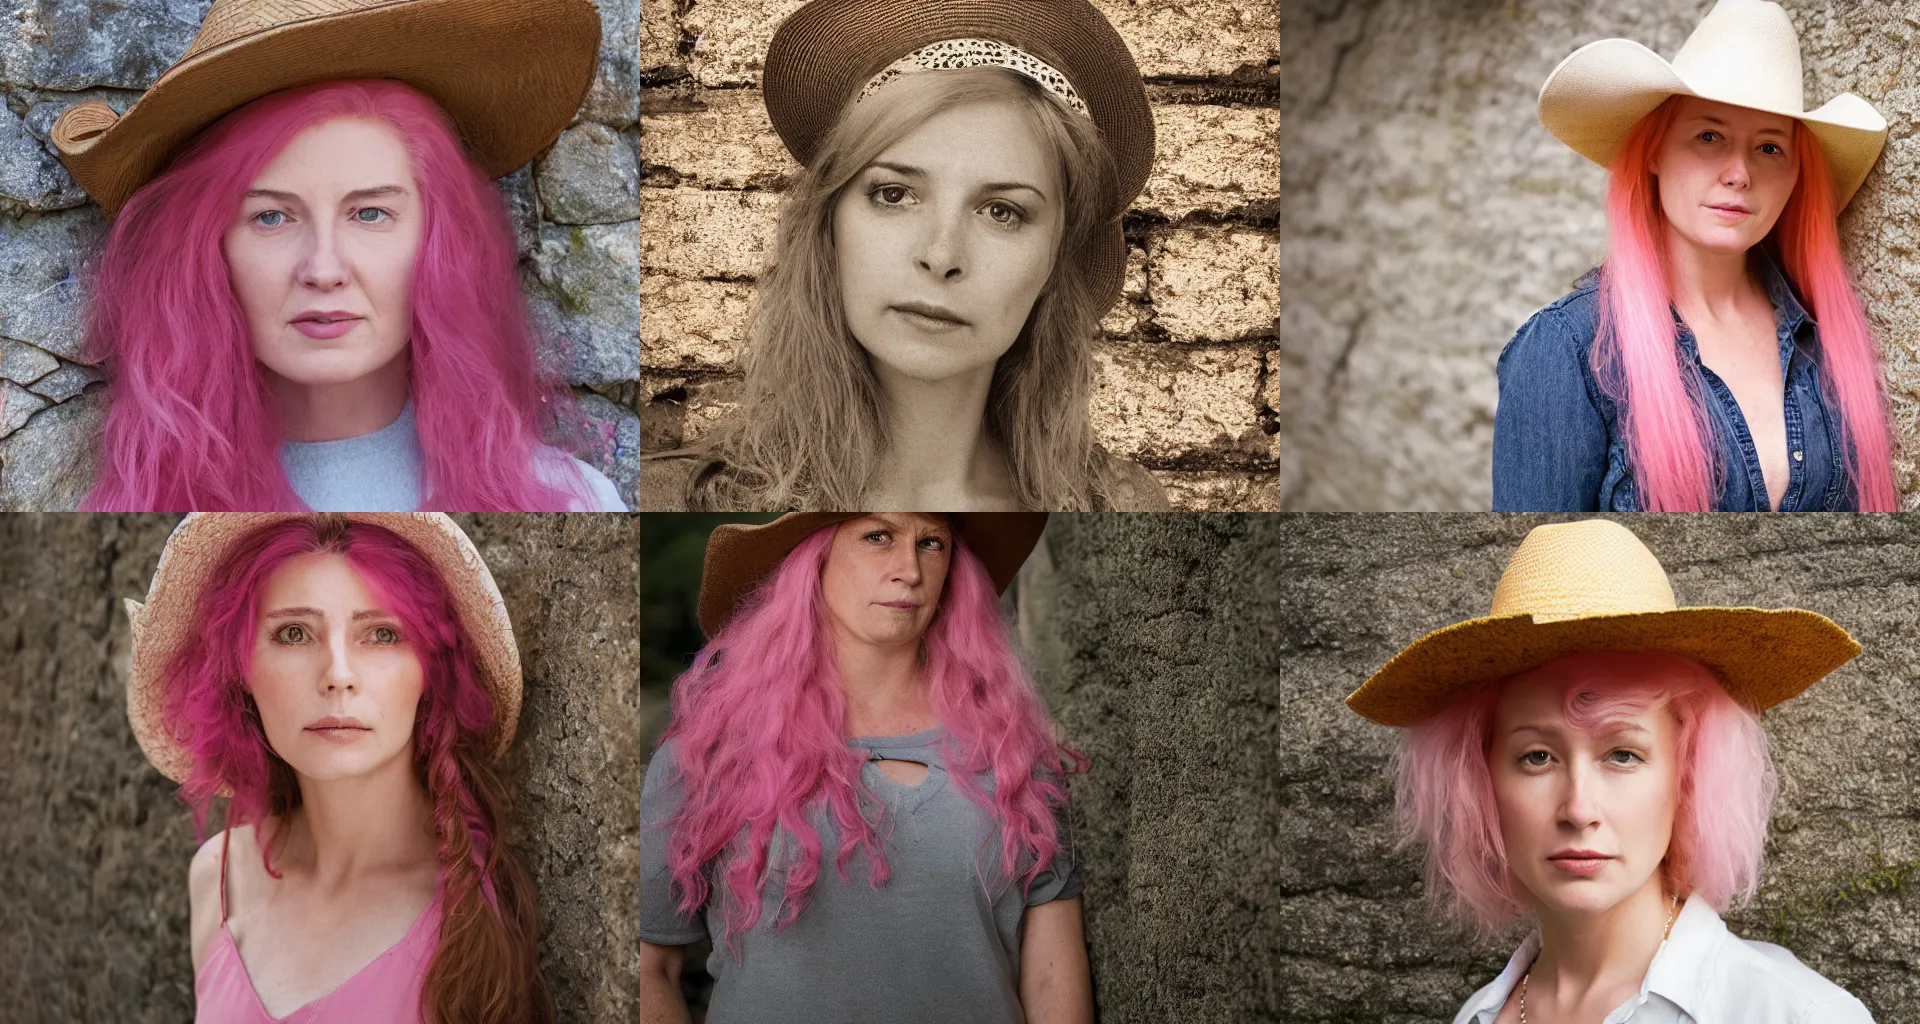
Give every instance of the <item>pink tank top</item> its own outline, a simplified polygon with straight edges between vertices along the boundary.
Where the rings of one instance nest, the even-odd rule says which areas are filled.
[[[224,838],[221,880],[221,928],[195,979],[196,1024],[315,1024],[332,1021],[352,1021],[356,1024],[422,1024],[419,1006],[424,979],[438,943],[441,906],[438,892],[406,934],[394,945],[334,989],[277,1019],[264,1008],[226,924],[226,856],[228,840]]]

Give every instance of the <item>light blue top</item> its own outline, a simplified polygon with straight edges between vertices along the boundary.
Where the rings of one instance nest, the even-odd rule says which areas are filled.
[[[396,420],[384,428],[356,437],[324,442],[282,442],[281,461],[295,494],[312,510],[326,512],[414,511],[419,509],[425,458],[416,429],[413,405],[409,400]],[[614,484],[594,467],[543,444],[536,451],[536,475],[546,485],[573,489],[576,504],[570,511],[627,512]],[[574,463],[587,488],[586,494],[565,473],[566,460]]]

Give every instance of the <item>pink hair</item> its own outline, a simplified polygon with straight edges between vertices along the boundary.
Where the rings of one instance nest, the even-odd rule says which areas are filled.
[[[1611,165],[1606,207],[1609,227],[1608,255],[1600,273],[1600,327],[1591,358],[1602,387],[1619,405],[1635,475],[1646,511],[1712,511],[1719,497],[1711,427],[1695,377],[1683,366],[1672,316],[1666,225],[1651,164],[1672,122],[1676,98],[1670,98],[1635,125]],[[1772,234],[1787,275],[1806,295],[1819,328],[1822,386],[1841,408],[1841,439],[1860,511],[1895,511],[1897,504],[1891,465],[1891,445],[1877,356],[1861,301],[1853,287],[1840,248],[1831,174],[1818,140],[1797,120],[1792,145],[1799,158],[1799,176]]]
[[[1488,763],[1496,704],[1509,686],[1538,681],[1560,688],[1564,717],[1573,728],[1590,733],[1621,718],[1664,706],[1677,720],[1681,787],[1673,834],[1663,869],[1670,887],[1682,895],[1697,893],[1723,914],[1735,900],[1750,897],[1757,887],[1771,805],[1778,784],[1758,715],[1737,703],[1708,669],[1688,659],[1665,654],[1601,652],[1565,655],[1536,669],[1462,694],[1441,711],[1404,731],[1397,761],[1397,812],[1406,838],[1425,846],[1427,891],[1462,920],[1489,934],[1526,913],[1526,892],[1509,871]]]
[[[799,915],[817,876],[823,843],[808,814],[824,809],[840,837],[835,863],[843,882],[855,851],[866,854],[871,885],[883,886],[890,875],[881,837],[880,803],[861,781],[862,756],[845,743],[846,698],[835,677],[835,655],[825,622],[820,580],[836,528],[826,526],[805,538],[703,649],[674,686],[670,729],[684,801],[671,823],[668,861],[684,914],[695,914],[711,893],[703,868],[718,859],[725,879],[724,931],[729,946],[758,923],[776,829],[784,834],[781,866],[788,869],[776,929]],[[956,539],[942,601],[924,639],[924,662],[933,704],[946,731],[941,750],[952,782],[999,828],[999,875],[1020,879],[1023,893],[1061,848],[1053,812],[1067,800],[1064,776],[1086,770],[1086,757],[1060,744],[1000,619],[993,584],[978,557]],[[991,771],[991,793],[975,776]]]
[[[565,490],[542,483],[534,473],[539,432],[573,413],[566,386],[535,363],[533,331],[519,290],[515,241],[503,201],[486,175],[469,160],[447,115],[430,98],[394,80],[328,82],[274,93],[230,113],[198,135],[166,169],[134,194],[112,223],[95,275],[86,344],[112,370],[101,472],[85,510],[302,510],[279,462],[280,423],[230,281],[221,241],[256,175],[303,130],[334,118],[363,118],[388,124],[407,145],[421,198],[424,231],[412,281],[413,319],[408,354],[416,422],[424,456],[423,507],[450,510],[567,510],[573,502]]]

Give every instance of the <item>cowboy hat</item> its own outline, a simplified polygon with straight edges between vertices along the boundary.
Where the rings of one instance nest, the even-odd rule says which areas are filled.
[[[729,618],[735,606],[780,565],[789,552],[814,531],[868,514],[869,513],[789,513],[767,524],[724,524],[714,529],[707,544],[698,603],[698,619],[707,636],[715,635]],[[945,513],[964,544],[982,561],[998,593],[1003,593],[1040,538],[1048,513],[1015,513]]]
[[[1113,224],[1098,235],[1092,259],[1097,279],[1117,298],[1124,275],[1126,252],[1120,217],[1144,187],[1154,157],[1155,129],[1140,73],[1127,46],[1108,21],[1086,0],[812,0],[789,16],[775,32],[765,60],[762,88],[770,120],[789,152],[803,165],[811,165],[819,146],[847,108],[892,77],[915,70],[987,65],[1006,67],[1032,79],[1092,120],[1115,159],[1118,207],[1107,213]]]
[[[63,165],[111,217],[192,135],[239,106],[284,89],[330,80],[383,78],[400,80],[429,96],[452,117],[473,160],[494,178],[514,170],[552,142],[569,123],[592,83],[597,66],[601,22],[593,0],[214,0],[191,47],[121,116],[101,101],[79,104],[63,112],[50,133]]]
[[[212,586],[234,546],[258,531],[289,519],[323,518],[319,513],[190,513],[176,526],[163,549],[144,604],[128,598],[125,603],[132,629],[132,656],[127,691],[128,715],[135,737],[150,762],[171,780],[184,782],[193,767],[190,752],[164,721],[164,689],[166,667],[195,637],[202,596]],[[498,736],[495,753],[504,753],[515,735],[521,700],[521,668],[511,623],[494,580],[473,544],[455,522],[443,513],[330,513],[323,516],[380,526],[398,536],[437,569],[493,703]]]
[[[1657,652],[1687,657],[1712,671],[1736,701],[1758,712],[1792,697],[1859,653],[1860,647],[1845,630],[1823,616],[1806,610],[1733,607],[1678,607],[1665,573],[1655,557],[1630,530],[1610,520],[1591,520],[1535,527],[1514,553],[1496,589],[1490,614],[1431,632],[1404,649],[1347,698],[1353,711],[1382,725],[1410,726],[1445,708],[1457,693],[1540,666],[1566,653],[1606,651]]]
[[[1846,207],[1882,151],[1889,130],[1885,118],[1863,98],[1844,92],[1813,111],[1806,111],[1799,43],[1786,11],[1770,0],[1718,0],[1670,62],[1639,43],[1616,37],[1582,46],[1558,65],[1543,84],[1538,101],[1539,120],[1551,134],[1588,159],[1609,167],[1630,129],[1672,95],[1692,96],[1795,118],[1804,123],[1821,145],[1832,173],[1836,210]]]

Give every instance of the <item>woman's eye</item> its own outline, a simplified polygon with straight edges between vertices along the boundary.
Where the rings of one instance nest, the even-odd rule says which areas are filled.
[[[276,630],[273,636],[276,641],[283,644],[295,645],[307,643],[310,639],[310,635],[304,626],[296,624],[287,624]]]
[[[885,531],[877,530],[864,535],[862,538],[870,543],[884,543],[888,536]]]
[[[386,210],[379,208],[364,208],[356,211],[353,215],[358,222],[365,224],[373,224],[391,218],[391,214]]]
[[[1705,130],[1700,133],[1698,137],[1702,142],[1712,143],[1720,140],[1720,134],[1711,130]]]
[[[1644,759],[1634,752],[1625,749],[1612,751],[1608,755],[1608,761],[1613,764],[1620,765],[1630,765],[1642,762]]]
[[[397,630],[388,626],[378,626],[369,632],[369,639],[376,644],[387,645],[397,644],[400,640],[400,636]]]
[[[920,545],[924,550],[937,551],[945,550],[946,546],[945,542],[939,538],[935,537],[923,538]]]
[[[1524,766],[1536,768],[1545,766],[1551,762],[1551,755],[1543,750],[1534,750],[1521,755],[1520,761]]]
[[[1784,151],[1778,144],[1772,143],[1766,143],[1761,146],[1761,151],[1768,155],[1783,155]]]
[[[286,216],[282,211],[274,210],[266,210],[254,215],[253,221],[263,227],[272,228],[280,226],[286,221]]]
[[[993,202],[984,207],[988,217],[996,223],[1005,226],[1013,226],[1024,222],[1026,218],[1023,212],[1010,204],[1002,202]]]
[[[871,190],[869,196],[882,205],[889,206],[904,205],[910,194],[906,187],[898,185],[881,185]]]

